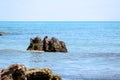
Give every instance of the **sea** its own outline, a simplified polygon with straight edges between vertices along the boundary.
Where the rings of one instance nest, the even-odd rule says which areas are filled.
[[[120,80],[120,22],[118,21],[0,21],[0,32],[1,32],[5,33],[0,37],[0,70],[6,68],[12,64],[23,64],[28,68],[50,68],[54,74],[57,74],[61,76],[63,80]],[[65,42],[67,47],[68,51],[67,53],[55,52],[34,52],[28,51],[26,50],[30,43],[30,38],[33,38],[37,36],[39,36],[43,39],[46,35],[50,38],[55,37],[60,40]]]

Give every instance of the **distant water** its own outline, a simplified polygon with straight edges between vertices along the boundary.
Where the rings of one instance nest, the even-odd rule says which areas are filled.
[[[0,32],[5,32],[4,36],[0,36],[0,70],[7,67],[11,64],[15,63],[24,64],[29,68],[42,68],[47,67],[51,69],[52,69],[53,73],[57,73],[61,76],[63,80],[120,80],[120,22],[0,22]],[[38,35],[42,37],[40,38],[44,38],[47,34],[50,38],[54,36],[60,40],[64,41],[66,44],[68,49],[68,53],[64,54],[65,53],[51,53],[53,52],[45,53],[34,53],[26,51],[27,46],[28,47],[30,38],[33,38]]]

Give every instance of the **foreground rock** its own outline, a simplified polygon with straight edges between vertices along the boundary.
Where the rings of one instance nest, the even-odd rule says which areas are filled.
[[[29,69],[27,70],[25,66],[21,64],[15,64],[11,65],[11,66],[7,68],[2,70],[0,73],[0,80],[62,80],[60,76],[59,75],[55,75],[51,73],[53,72],[51,70],[47,68],[39,69]]]
[[[16,64],[14,64],[12,65],[7,68],[2,70],[1,73],[1,80],[27,80],[26,75],[25,74],[27,70],[25,66],[21,64],[20,65]]]
[[[31,69],[26,72],[27,80],[62,80],[60,77],[60,76],[52,74],[52,71],[50,69],[46,68],[42,69]]]
[[[33,40],[31,37],[30,42],[30,44],[28,48],[26,49],[29,50],[35,50],[49,52],[67,52],[67,49],[65,43],[63,41],[59,41],[57,38],[53,37],[50,39],[49,40],[48,36],[44,36],[46,37],[42,40],[38,35],[37,38],[36,36]]]

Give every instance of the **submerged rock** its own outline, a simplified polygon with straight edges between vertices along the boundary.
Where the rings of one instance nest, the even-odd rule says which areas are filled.
[[[35,37],[33,40],[31,37],[30,42],[30,44],[28,48],[26,49],[29,50],[35,50],[49,52],[67,52],[67,49],[65,43],[63,41],[59,41],[57,38],[53,37],[50,39],[49,40],[48,36],[44,36],[46,37],[42,40],[40,37]]]
[[[62,80],[60,76],[55,74],[52,74],[52,72],[49,68],[37,69],[29,69],[27,70],[25,66],[21,64],[15,64],[11,65],[11,66],[7,68],[2,70],[0,73],[0,80]]]

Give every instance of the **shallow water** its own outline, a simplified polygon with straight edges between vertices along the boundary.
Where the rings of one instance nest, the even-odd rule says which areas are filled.
[[[6,68],[7,67],[11,64],[15,63],[24,64],[29,68],[42,68],[47,67],[51,69],[52,69],[53,73],[57,73],[61,76],[63,80],[120,80],[120,22],[0,22],[0,31],[6,33],[2,36],[0,36],[0,69]],[[66,44],[68,49],[68,53],[55,53],[49,52],[37,53],[26,51],[27,46],[28,47],[29,43],[29,39],[34,37],[36,36],[39,35],[43,38],[47,35],[51,38],[52,36],[56,37],[60,40],[64,41]]]

